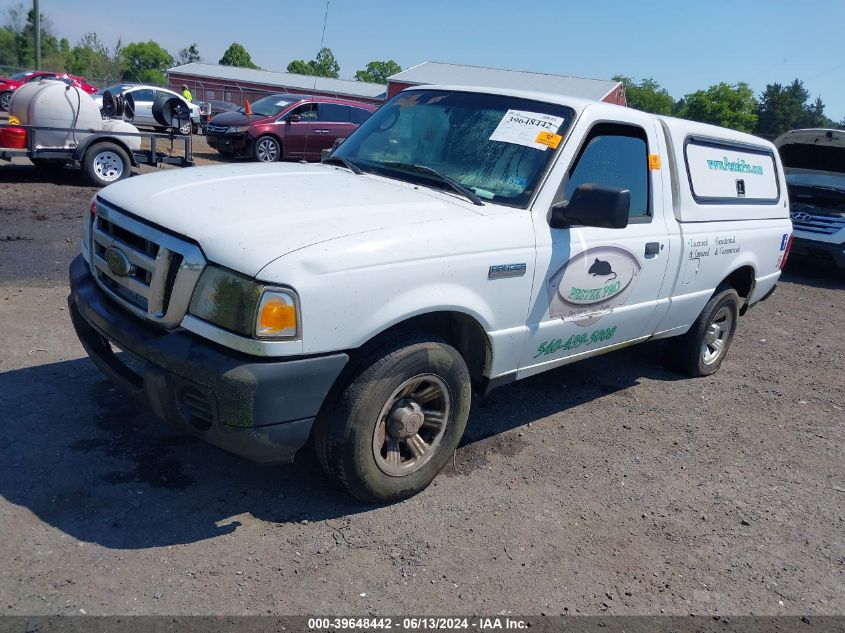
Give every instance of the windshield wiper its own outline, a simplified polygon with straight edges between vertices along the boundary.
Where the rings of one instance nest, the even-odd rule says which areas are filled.
[[[383,164],[388,168],[405,169],[411,171],[428,174],[433,176],[467,198],[477,206],[483,206],[485,202],[471,190],[449,176],[442,173],[435,169],[425,165],[397,162],[387,162]]]
[[[340,162],[354,173],[354,174],[359,175],[363,173],[359,166],[350,160],[346,158],[338,156],[334,156],[336,157],[331,157],[324,161],[326,163],[336,163]]]

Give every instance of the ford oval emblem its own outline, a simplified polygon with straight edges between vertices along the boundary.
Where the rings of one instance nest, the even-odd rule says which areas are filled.
[[[111,272],[118,276],[123,277],[129,275],[132,269],[131,263],[127,255],[120,249],[112,246],[107,249],[104,254],[104,258]]]

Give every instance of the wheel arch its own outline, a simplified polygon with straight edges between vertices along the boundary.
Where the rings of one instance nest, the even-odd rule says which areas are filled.
[[[82,162],[89,149],[93,148],[97,144],[106,142],[115,144],[122,148],[127,154],[131,166],[135,167],[139,166],[133,152],[123,140],[113,136],[97,136],[86,140],[78,146],[74,151],[73,158],[77,161]]]
[[[728,286],[733,288],[739,295],[742,301],[740,308],[740,315],[744,315],[749,306],[748,302],[753,293],[756,282],[756,272],[754,268],[751,264],[745,264],[735,269],[723,279],[719,286],[720,287]]]
[[[492,343],[480,321],[469,313],[456,310],[437,310],[406,317],[386,327],[373,335],[361,346],[352,352],[352,359],[364,356],[373,348],[389,340],[411,333],[423,333],[444,339],[458,351],[467,365],[474,389],[480,389],[483,384],[485,370],[491,366],[493,353]]]

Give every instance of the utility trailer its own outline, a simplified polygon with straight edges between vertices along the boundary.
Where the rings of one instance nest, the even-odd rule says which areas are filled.
[[[132,167],[143,165],[157,166],[165,164],[187,167],[194,165],[192,154],[192,139],[190,135],[160,134],[148,132],[132,132],[22,125],[0,124],[0,160],[11,162],[13,157],[25,157],[30,159],[36,167],[43,169],[62,169],[68,165],[80,166],[91,183],[101,187],[129,177]],[[62,147],[41,146],[38,135],[57,132],[80,137],[79,142],[72,146]],[[148,142],[149,149],[132,149],[131,145],[136,145],[129,139],[139,139]],[[20,139],[25,135],[25,143],[9,143],[13,136],[13,132],[17,133],[16,139]],[[173,154],[174,143],[181,145],[182,152]],[[4,144],[24,145],[17,147],[3,147]],[[167,144],[170,148],[170,152],[161,151]]]

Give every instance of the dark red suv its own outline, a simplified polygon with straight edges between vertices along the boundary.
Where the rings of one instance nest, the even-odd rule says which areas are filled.
[[[207,125],[207,141],[210,146],[225,154],[252,156],[260,162],[271,162],[283,159],[319,160],[323,149],[330,149],[336,139],[347,137],[378,108],[374,105],[347,100],[324,97],[310,97],[282,93],[263,98],[251,104],[252,115],[245,114],[243,107],[234,112],[224,112],[212,118]]]

